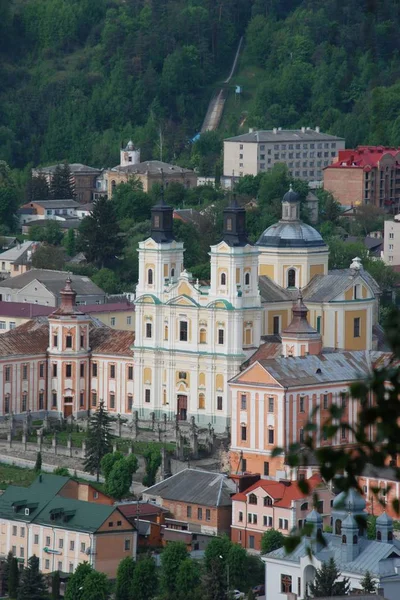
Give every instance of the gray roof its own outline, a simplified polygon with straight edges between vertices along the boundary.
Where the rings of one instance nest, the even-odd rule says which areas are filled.
[[[273,280],[266,276],[259,276],[258,281],[260,293],[263,302],[283,302],[290,301],[294,300],[293,294],[290,291],[283,288],[274,282]]]
[[[66,214],[63,218],[56,221],[62,230],[65,229],[78,229],[81,222],[81,220],[77,218],[69,217]],[[30,228],[32,226],[45,226],[50,223],[54,223],[54,219],[37,219],[24,224],[21,226]]]
[[[71,173],[75,174],[76,173],[81,173],[100,174],[102,169],[95,168],[79,163],[70,163],[69,166]],[[47,174],[51,174],[55,171],[58,166],[64,166],[64,163],[59,163],[61,164],[42,167],[38,167],[33,171]]]
[[[0,261],[15,261],[19,259],[26,252],[30,249],[35,242],[30,241],[26,241],[21,243],[6,251],[0,254]]]
[[[294,387],[311,385],[357,381],[366,377],[371,373],[372,365],[378,360],[385,357],[385,353],[370,351],[344,351],[297,357],[290,357],[283,359],[268,359],[258,361],[283,387]]]
[[[345,573],[353,573],[364,574],[367,570],[376,577],[379,573],[379,563],[394,553],[400,557],[400,543],[396,541],[390,543],[380,542],[359,537],[359,548],[360,552],[354,561],[343,560],[341,548],[341,536],[324,533],[323,535],[327,543],[326,547],[319,551],[314,549],[314,555],[322,562],[327,562],[332,556],[339,570]],[[284,547],[278,549],[267,554],[266,556],[272,558],[278,558],[286,561],[299,563],[301,558],[307,556],[309,545],[309,540],[303,538],[301,542],[292,553],[286,554]]]
[[[151,495],[155,497],[159,496],[164,499],[209,506],[231,506],[232,502],[231,497],[236,491],[235,485],[232,480],[228,479],[226,475],[188,468],[149,488],[143,492],[146,496]]]
[[[325,275],[320,274],[314,276],[307,286],[302,290],[304,301],[315,302],[328,302],[347,290],[359,278],[363,280],[372,290],[375,295],[380,295],[380,289],[378,285],[371,275],[363,269],[359,271],[350,269],[332,270]]]
[[[362,473],[362,477],[377,479],[392,481],[398,481],[397,473],[395,468],[387,466],[377,467],[371,464],[367,464],[364,469]]]
[[[152,160],[150,161],[142,162],[137,164],[133,164],[125,166],[118,166],[111,169],[114,171],[132,173],[144,174],[147,172],[155,174],[160,174],[162,168],[164,175],[170,175],[182,173],[194,173],[194,171],[175,165],[156,160]]]
[[[301,141],[305,142],[310,141],[345,141],[345,139],[311,129],[307,129],[303,132],[301,129],[289,130],[281,130],[277,129],[275,133],[274,130],[260,130],[225,139],[224,141],[229,142],[292,142]]]
[[[257,246],[278,247],[314,247],[327,246],[319,232],[311,226],[301,221],[279,221],[266,229],[259,238],[256,244]]]
[[[41,206],[46,209],[74,208],[81,206],[79,203],[72,199],[58,199],[56,200],[40,200],[32,202]]]
[[[0,283],[0,288],[9,288],[18,290],[23,288],[34,280],[38,281],[57,296],[60,296],[60,290],[64,287],[66,278],[70,277],[72,281],[72,286],[78,295],[105,295],[104,291],[91,281],[89,277],[79,275],[71,274],[66,271],[60,271],[40,269],[31,269],[25,273],[5,280]]]

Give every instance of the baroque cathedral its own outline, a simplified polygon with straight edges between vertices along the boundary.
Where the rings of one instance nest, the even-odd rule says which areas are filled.
[[[184,246],[173,237],[173,209],[162,200],[152,209],[151,236],[139,244],[139,279],[136,290],[135,309],[135,334],[111,330],[85,315],[73,303],[73,291],[68,281],[64,290],[62,306],[47,318],[36,319],[0,336],[0,415],[51,410],[67,416],[96,408],[101,399],[110,411],[128,415],[137,409],[141,418],[166,415],[168,419],[188,420],[192,417],[199,426],[211,423],[216,431],[222,431],[230,425],[231,409],[229,383],[241,370],[248,359],[262,347],[268,351],[291,323],[293,303],[297,300],[300,288],[307,307],[309,327],[320,335],[323,347],[335,350],[371,350],[376,346],[375,331],[378,325],[379,288],[356,257],[348,269],[328,271],[328,248],[319,233],[300,219],[300,198],[292,189],[282,198],[282,219],[264,232],[254,246],[246,237],[246,211],[233,200],[224,211],[222,240],[210,248],[211,278],[207,285],[194,279],[184,266]],[[282,345],[282,356],[305,355],[308,347],[289,342]]]

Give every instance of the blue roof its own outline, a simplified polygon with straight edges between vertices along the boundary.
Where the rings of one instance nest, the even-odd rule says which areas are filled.
[[[394,553],[400,557],[400,543],[395,540],[391,543],[380,542],[363,538],[359,538],[359,554],[354,561],[342,560],[341,537],[333,534],[323,534],[327,543],[326,547],[321,550],[314,550],[313,555],[322,562],[326,562],[333,557],[339,570],[344,573],[354,573],[363,574],[368,570],[373,576],[378,576],[379,572],[379,563],[390,556]],[[300,563],[300,559],[308,555],[310,544],[309,540],[303,539],[292,553],[286,554],[284,547],[278,549],[267,554],[266,557],[283,559],[281,560],[285,561]]]

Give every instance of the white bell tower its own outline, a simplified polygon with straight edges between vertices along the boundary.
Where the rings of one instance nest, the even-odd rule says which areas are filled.
[[[120,166],[124,166],[135,165],[140,163],[140,149],[135,147],[132,141],[129,141],[125,148],[122,147],[120,151]]]

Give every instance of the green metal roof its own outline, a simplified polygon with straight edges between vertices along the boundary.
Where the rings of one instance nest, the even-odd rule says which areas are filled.
[[[117,508],[112,505],[108,505],[98,504],[90,502],[55,496],[43,509],[34,521],[35,523],[65,529],[89,532],[95,532],[111,515]]]
[[[8,486],[4,493],[0,498],[0,518],[8,519],[27,522],[33,522],[40,512],[51,500],[57,494],[71,478],[48,474],[40,474],[29,487],[14,486],[12,485]],[[25,514],[25,507],[29,509],[29,514]]]
[[[111,515],[118,507],[100,504],[63,497],[58,494],[71,478],[47,474],[42,474],[37,477],[30,487],[9,486],[0,498],[0,518],[29,523],[35,523],[54,527],[87,532],[95,532]],[[25,508],[29,508],[29,514],[25,514]]]

